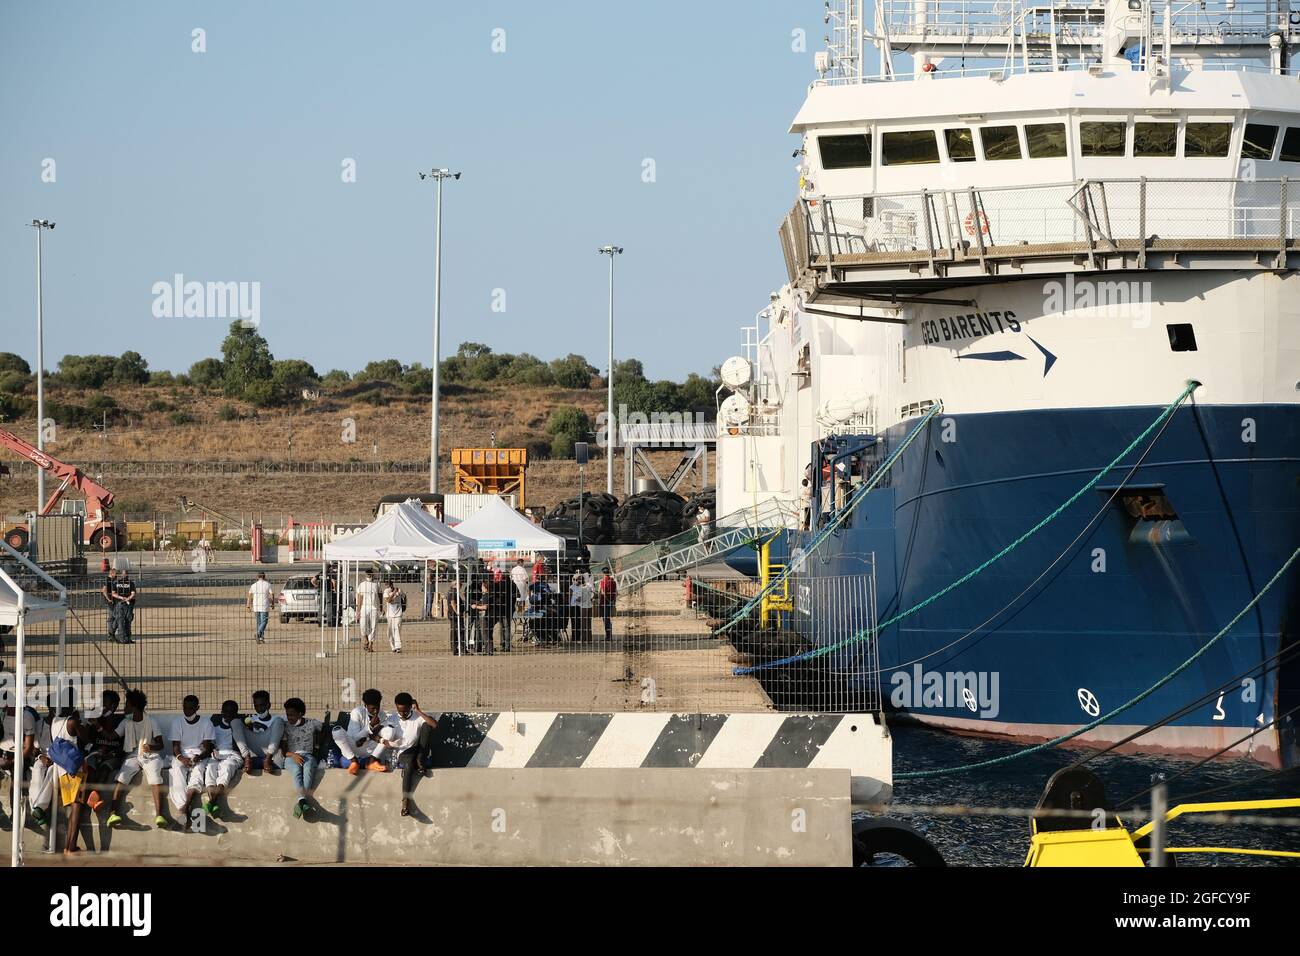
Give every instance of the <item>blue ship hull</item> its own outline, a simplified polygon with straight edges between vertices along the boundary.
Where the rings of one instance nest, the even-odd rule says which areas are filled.
[[[1259,593],[1300,543],[1300,407],[1279,405],[1182,407],[1134,474],[1128,475],[1147,443],[1049,525],[971,581],[880,633],[882,691],[887,702],[928,674],[972,674],[996,691],[993,702],[912,693],[899,710],[922,722],[969,733],[1042,741],[1077,728],[1141,694],[1193,655]],[[945,442],[939,418],[931,422],[854,514],[848,526],[822,546],[818,574],[860,572],[862,554],[875,552],[880,622],[924,600],[1011,543],[1085,484],[1160,413],[1143,407],[1038,411],[942,416],[955,424],[955,441]],[[1278,717],[1300,703],[1300,661],[1265,670],[1260,666],[1300,637],[1300,563],[1296,564],[1226,636],[1155,694],[1080,739],[1081,743],[1110,744],[1199,700],[1191,710],[1131,743],[1129,750],[1208,755],[1277,720],[1232,751],[1275,767],[1299,764],[1295,717]],[[1119,502],[1106,503],[1119,486],[1162,493],[1168,501],[1162,517],[1135,517]],[[884,448],[896,448],[917,420],[889,429]],[[858,651],[849,649],[830,662],[836,670],[853,668]]]

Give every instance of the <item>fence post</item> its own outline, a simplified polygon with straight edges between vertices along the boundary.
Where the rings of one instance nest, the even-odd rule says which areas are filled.
[[[1288,200],[1288,177],[1282,176],[1280,180],[1279,229],[1279,253],[1275,268],[1280,269],[1285,269],[1287,260],[1289,215]]]
[[[827,274],[827,283],[833,281],[832,266],[832,255],[830,241],[829,219],[827,209],[827,200],[823,196],[820,202],[820,209],[822,222],[823,232],[824,253],[826,258]]]
[[[1146,217],[1147,187],[1147,178],[1144,176],[1139,179],[1139,245],[1138,266],[1141,270],[1146,268],[1147,234]]]
[[[931,275],[936,275],[933,231],[930,217],[931,213],[930,197],[927,189],[921,189],[921,200],[922,212],[925,223],[925,229],[928,263]]]
[[[1150,837],[1150,867],[1163,867],[1167,866],[1165,851],[1166,836],[1167,788],[1162,781],[1153,788],[1151,797],[1152,807],[1152,821],[1153,827]]]

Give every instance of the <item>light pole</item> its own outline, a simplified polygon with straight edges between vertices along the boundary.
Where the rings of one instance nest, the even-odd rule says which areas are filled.
[[[435,242],[435,256],[433,332],[432,398],[430,472],[430,493],[438,492],[439,404],[440,326],[442,188],[444,180],[448,178],[459,180],[461,173],[442,168],[434,168],[427,173],[419,172],[420,180],[432,178],[437,184]]]
[[[623,248],[611,244],[599,248],[598,253],[609,256],[608,343],[606,433],[607,483],[606,493],[613,494],[613,462],[614,450],[617,444],[617,426],[614,419],[613,345],[614,291],[614,257],[623,252]]]
[[[42,451],[44,447],[43,357],[43,303],[42,280],[42,234],[45,229],[54,230],[55,223],[42,219],[34,219],[30,225],[36,229],[37,243],[37,276],[36,289],[37,317],[36,342],[37,432],[37,448]],[[37,468],[37,514],[43,510],[45,501],[45,474],[43,469]]]

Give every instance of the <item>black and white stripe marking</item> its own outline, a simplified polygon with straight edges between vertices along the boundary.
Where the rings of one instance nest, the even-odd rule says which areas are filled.
[[[854,803],[877,804],[888,800],[892,782],[892,751],[888,730],[872,714],[824,715],[766,713],[713,714],[516,712],[495,714],[444,714],[440,722],[435,766],[474,768],[702,768],[725,769],[776,768],[847,769],[851,774]]]

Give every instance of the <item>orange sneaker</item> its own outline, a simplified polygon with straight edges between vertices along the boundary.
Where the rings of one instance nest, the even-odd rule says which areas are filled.
[[[105,802],[99,795],[97,791],[91,790],[87,798],[87,804],[92,812],[97,811]]]
[[[353,758],[348,768],[348,773],[355,776],[360,772],[361,768],[359,761]]]
[[[373,772],[377,772],[381,773],[388,772],[389,768],[386,764],[378,760],[374,760],[369,765],[367,769]]]

